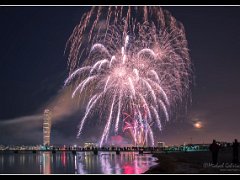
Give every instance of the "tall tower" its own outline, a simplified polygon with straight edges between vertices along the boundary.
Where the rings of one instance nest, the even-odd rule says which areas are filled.
[[[51,111],[49,109],[45,109],[44,111],[43,118],[43,144],[44,146],[48,146],[50,145],[50,141],[51,127]]]

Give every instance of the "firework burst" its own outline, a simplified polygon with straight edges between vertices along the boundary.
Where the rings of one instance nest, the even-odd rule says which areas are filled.
[[[147,112],[145,107],[139,108],[140,107],[136,107],[133,111],[132,115],[131,115],[127,113],[123,113],[124,117],[125,116],[123,120],[124,124],[123,128],[123,132],[128,131],[129,131],[132,138],[134,142],[135,146],[140,146],[142,147],[148,144],[148,135],[149,135],[153,146],[154,144],[154,140],[153,133],[150,127],[151,125],[147,120],[148,117]],[[143,110],[141,111],[139,113],[139,110]]]
[[[95,113],[102,114],[101,118],[105,125],[100,141],[100,147],[108,138],[109,134],[113,129],[116,134],[121,130],[120,126],[124,124],[124,113],[131,114],[134,110],[137,124],[145,124],[145,140],[149,140],[149,144],[154,145],[153,128],[156,127],[161,131],[164,124],[162,123],[169,121],[173,114],[174,109],[183,103],[188,96],[191,73],[191,66],[184,29],[183,25],[179,22],[167,11],[163,10],[159,7],[93,7],[90,11],[83,15],[79,25],[76,26],[68,42],[69,52],[69,66],[70,72],[68,77],[65,82],[65,86],[71,84],[73,88],[72,98],[85,95],[87,94],[87,103],[85,113],[80,123],[77,136],[79,137],[83,131],[85,122]],[[145,117],[142,117],[143,113],[142,107],[144,107]]]

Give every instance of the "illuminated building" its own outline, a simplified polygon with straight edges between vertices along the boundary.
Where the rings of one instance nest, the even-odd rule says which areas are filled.
[[[43,145],[45,146],[49,146],[50,144],[51,127],[51,111],[49,109],[45,109],[44,111],[43,120]]]
[[[159,142],[157,143],[159,148],[161,148],[165,147],[165,142]]]
[[[97,144],[95,143],[87,142],[85,143],[84,144],[84,148],[93,148],[97,147]]]

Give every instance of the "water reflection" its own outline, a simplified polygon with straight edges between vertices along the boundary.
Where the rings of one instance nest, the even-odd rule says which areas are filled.
[[[51,164],[50,159],[51,161],[51,152],[43,152],[40,157],[40,173],[43,174],[51,174]]]
[[[112,174],[113,170],[111,167],[110,161],[110,157],[112,161],[112,154],[100,154],[100,158],[99,156],[101,164],[101,169],[103,173],[104,171],[104,174]]]
[[[144,172],[149,169],[149,167],[156,164],[154,161],[155,159],[149,154],[139,155],[138,153],[130,152],[123,152],[122,151],[120,155],[116,155],[116,152],[99,152],[98,155],[94,155],[93,152],[78,152],[77,155],[72,154],[72,152],[58,152],[54,153],[50,152],[37,152],[36,154],[28,153],[20,153],[16,154],[12,153],[0,153],[0,174],[39,174],[105,174],[139,174]]]
[[[154,161],[155,159],[150,155],[139,155],[138,153],[132,152],[126,152],[119,154],[121,155],[116,155],[115,152],[102,152],[98,154],[100,155],[93,155],[92,152],[86,152],[84,153],[78,153],[76,157],[77,169],[77,173],[80,174],[139,174],[144,172],[149,169],[149,167],[156,164]]]

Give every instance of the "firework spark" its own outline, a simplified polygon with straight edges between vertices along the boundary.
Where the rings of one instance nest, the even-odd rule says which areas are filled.
[[[101,118],[106,124],[100,142],[100,147],[106,141],[111,131],[114,130],[115,134],[119,133],[120,126],[124,124],[124,112],[130,114],[134,110],[137,114],[137,119],[148,127],[146,131],[147,135],[143,137],[149,137],[150,144],[154,145],[153,131],[152,128],[156,127],[161,131],[165,121],[166,123],[174,115],[174,110],[186,100],[188,96],[191,77],[191,62],[189,56],[185,34],[183,25],[179,22],[167,11],[163,10],[159,7],[93,7],[90,11],[83,15],[79,25],[74,30],[68,41],[69,53],[69,66],[70,72],[68,77],[65,82],[65,86],[70,84],[74,87],[72,98],[79,96],[82,97],[87,95],[88,99],[85,114],[82,118],[77,136],[81,136],[85,122],[95,113],[101,114]],[[142,116],[142,104],[146,112],[144,119]],[[150,123],[154,124],[150,128]]]
[[[147,143],[148,145],[148,135],[151,140],[152,146],[154,145],[154,141],[153,134],[152,130],[150,126],[152,124],[147,123],[147,113],[146,108],[142,107],[143,108],[136,107],[131,115],[127,113],[122,113],[126,116],[125,117],[123,120],[124,124],[123,128],[123,132],[125,132],[127,130],[129,131],[132,138],[134,142],[135,146],[145,146]],[[140,112],[138,111],[142,109],[144,110]]]

